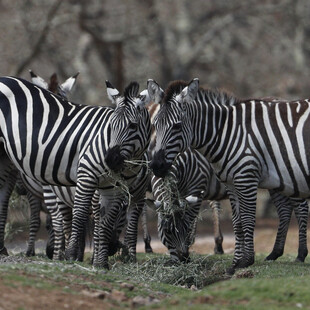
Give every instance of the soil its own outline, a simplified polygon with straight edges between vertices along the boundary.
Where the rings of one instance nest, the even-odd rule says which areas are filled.
[[[276,237],[278,223],[278,219],[258,219],[256,223],[254,244],[256,254],[260,253],[269,254],[272,250]],[[214,246],[213,227],[211,222],[205,221],[198,224],[197,233],[194,245],[191,247],[191,251],[201,254],[208,254],[213,253]],[[223,241],[223,249],[226,254],[233,254],[235,242],[231,220],[226,220],[221,222],[221,228],[224,240]],[[297,254],[298,250],[298,227],[295,219],[292,219],[292,222],[289,228],[285,246],[284,254]],[[166,249],[158,239],[156,235],[152,234],[154,236],[151,243],[154,252],[159,253],[167,253]],[[140,241],[137,247],[138,252],[144,252],[144,244]],[[308,248],[310,245],[310,241],[308,241]]]
[[[1,294],[0,303],[0,310],[21,309],[54,309],[114,309],[123,308],[124,304],[133,307],[140,305],[147,304],[149,301],[145,299],[135,297],[127,298],[123,291],[113,290],[111,283],[102,283],[102,287],[109,288],[109,293],[103,293],[102,291],[90,290],[87,286],[72,284],[71,285],[69,279],[67,283],[57,283],[60,289],[51,289],[37,288],[33,286],[26,286],[19,281],[11,279],[9,284],[0,279],[0,290]],[[268,254],[272,249],[275,238],[278,221],[275,219],[261,219],[257,221],[255,232],[255,249],[256,253],[261,253]],[[212,226],[210,222],[209,224],[198,227],[196,241],[191,250],[202,254],[213,253],[214,241],[212,234]],[[298,228],[295,220],[292,224],[289,230],[285,249],[285,253],[297,254],[298,246]],[[234,239],[230,220],[221,224],[224,237],[223,246],[225,253],[233,253],[234,245]],[[155,230],[151,229],[153,237],[151,244],[155,253],[164,253],[167,251],[157,238]],[[26,248],[25,241],[15,239],[15,243],[9,245],[8,248],[12,251],[17,252]],[[13,254],[8,258],[3,258],[0,263],[11,264],[22,259],[27,263],[27,258],[23,258],[18,257]],[[144,245],[140,236],[136,252],[144,252]],[[63,291],[64,286],[70,288],[71,293]],[[77,292],[72,295],[72,291]],[[21,271],[21,277],[24,273]]]

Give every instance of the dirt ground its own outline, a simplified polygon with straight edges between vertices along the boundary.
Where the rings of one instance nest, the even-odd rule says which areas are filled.
[[[264,253],[269,254],[272,250],[276,236],[278,221],[277,219],[259,219],[256,221],[255,236],[255,253]],[[201,254],[209,254],[213,253],[214,243],[214,239],[212,231],[212,223],[198,223],[197,235],[193,247],[192,245],[191,251]],[[221,222],[221,227],[224,239],[223,244],[224,252],[228,254],[232,254],[234,250],[234,246],[235,242],[231,220],[227,220]],[[289,254],[297,254],[298,248],[298,227],[295,219],[292,219],[292,222],[289,228],[284,253]],[[161,253],[166,253],[166,249],[158,239],[154,231],[152,234],[154,236],[151,244],[154,252]],[[144,244],[140,241],[137,247],[137,252],[143,252],[144,248]],[[310,247],[310,242],[308,239],[308,247]]]
[[[12,280],[7,284],[0,279],[0,290],[1,294],[0,303],[0,310],[21,309],[98,309],[112,309],[122,308],[124,304],[131,308],[134,308],[142,304],[147,304],[147,300],[138,301],[127,297],[124,292],[113,289],[111,283],[101,283],[102,287],[108,288],[108,294],[101,291],[91,290],[85,285],[70,284],[70,278],[67,283],[59,283],[59,290],[52,290],[30,286],[24,286],[20,282]],[[257,221],[255,232],[255,249],[256,253],[264,253],[268,254],[272,249],[276,234],[277,223],[276,219],[261,219]],[[198,231],[195,244],[192,248],[192,251],[203,254],[208,254],[213,253],[214,244],[211,225],[205,225],[201,227],[198,227]],[[285,249],[285,253],[297,254],[298,244],[298,229],[296,222],[292,222],[289,230]],[[234,245],[234,238],[230,221],[222,223],[222,227],[224,238],[223,246],[225,253],[233,253]],[[152,245],[154,252],[159,253],[164,253],[167,251],[157,238],[156,233],[152,232],[153,236]],[[144,252],[144,245],[140,236],[136,252]],[[15,252],[23,248],[20,241],[19,245],[12,244],[8,247]],[[9,259],[0,261],[0,263],[14,263],[14,255]],[[63,288],[68,286],[77,294],[66,293]],[[22,270],[19,276],[23,276]],[[85,283],[89,280],[85,278]]]

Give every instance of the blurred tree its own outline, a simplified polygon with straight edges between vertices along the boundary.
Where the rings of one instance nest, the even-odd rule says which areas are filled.
[[[202,84],[224,88],[233,92],[240,97],[268,96],[272,95],[285,98],[308,97],[308,93],[310,41],[308,40],[310,33],[310,3],[306,0],[241,0],[228,2],[224,0],[211,1],[197,0],[147,0],[143,1],[133,0],[120,1],[106,0],[99,1],[93,0],[40,0],[13,1],[1,0],[0,23],[2,31],[0,50],[0,69],[3,74],[15,74],[27,78],[29,67],[42,76],[53,71],[58,72],[62,79],[80,70],[79,87],[72,99],[82,103],[95,104],[107,104],[104,82],[107,78],[121,90],[130,80],[136,80],[145,88],[147,78],[154,78],[164,87],[173,79],[189,79],[199,77]]]

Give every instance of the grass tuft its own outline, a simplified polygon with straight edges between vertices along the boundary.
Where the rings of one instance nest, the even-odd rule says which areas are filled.
[[[193,254],[189,263],[185,263],[171,264],[171,260],[168,256],[146,257],[146,260],[141,263],[129,264],[124,264],[116,262],[112,265],[111,272],[120,274],[125,277],[129,277],[136,282],[157,282],[189,288],[194,286],[199,289],[207,285],[223,280],[227,279],[225,272],[226,267],[230,262],[230,260],[224,257],[215,256],[207,255],[202,256]]]

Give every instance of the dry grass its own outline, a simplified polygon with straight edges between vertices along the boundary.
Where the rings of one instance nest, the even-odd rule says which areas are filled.
[[[231,263],[231,259],[226,256],[202,255],[192,255],[189,263],[172,263],[169,257],[165,255],[158,256],[148,256],[147,254],[142,262],[131,264],[123,264],[122,262],[116,261],[112,264],[111,272],[116,273],[129,278],[135,282],[157,282],[180,286],[190,288],[201,288],[212,283],[226,279],[225,270],[227,266]]]

